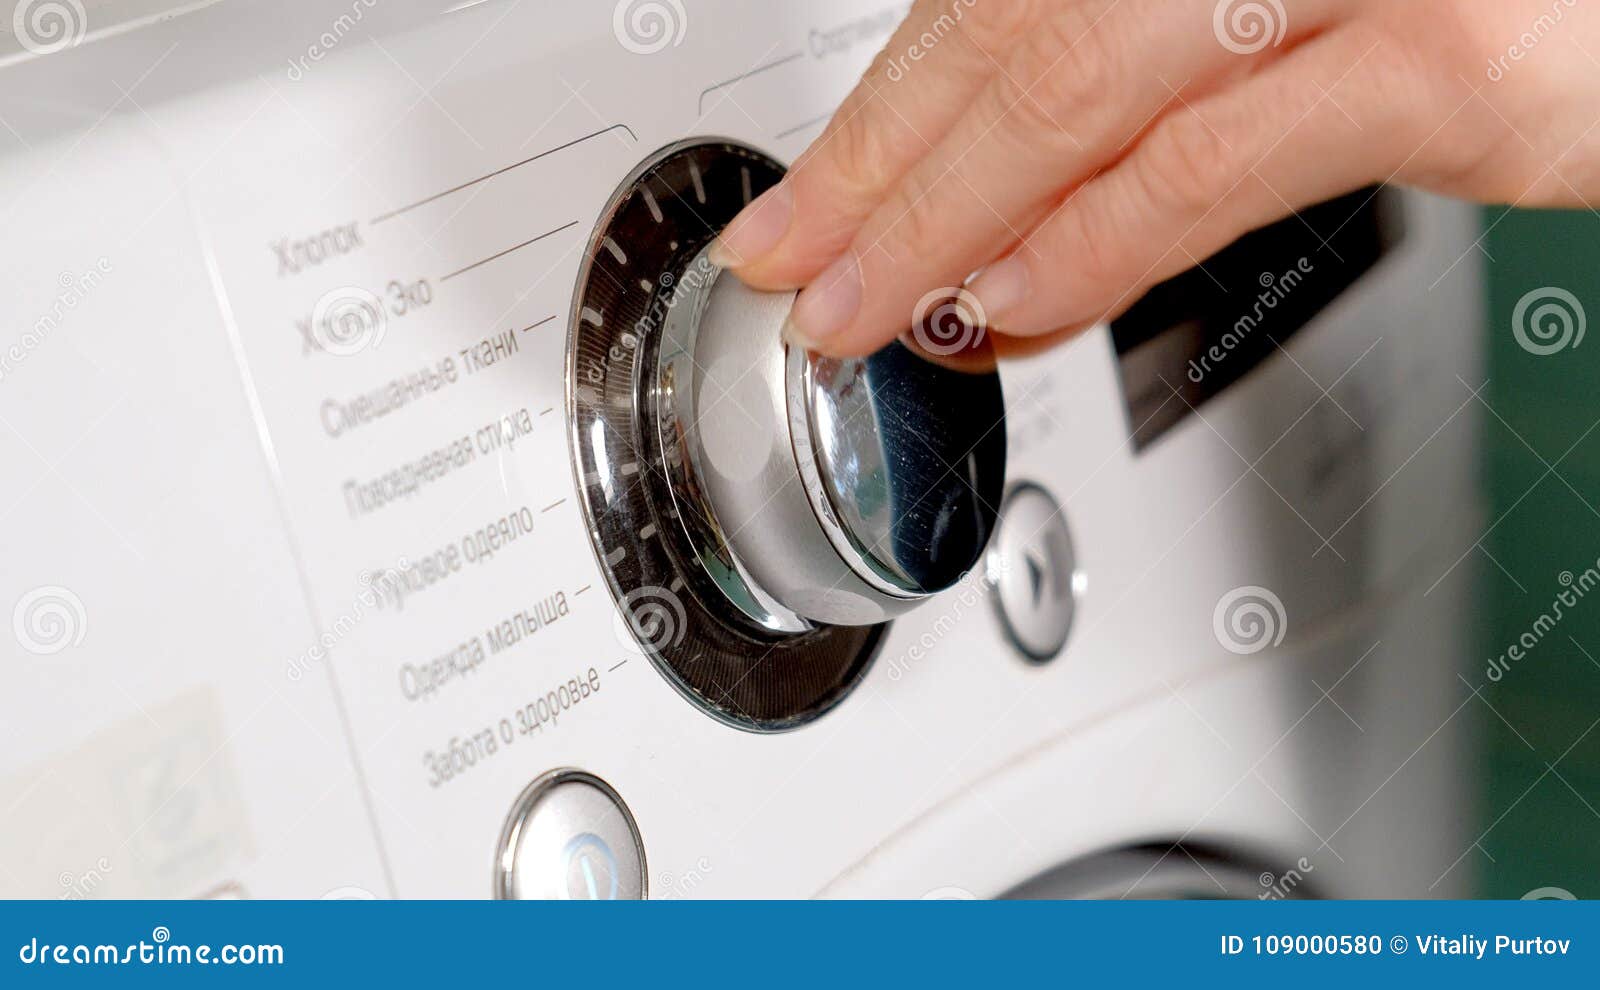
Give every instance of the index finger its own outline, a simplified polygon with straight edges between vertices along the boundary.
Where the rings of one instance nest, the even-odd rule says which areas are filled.
[[[807,284],[842,252],[875,207],[953,126],[996,70],[996,55],[1042,16],[1049,0],[1019,0],[982,4],[975,0],[919,0],[821,134],[800,157],[782,182],[752,203],[732,221],[714,246],[711,259],[760,289],[795,289]]]

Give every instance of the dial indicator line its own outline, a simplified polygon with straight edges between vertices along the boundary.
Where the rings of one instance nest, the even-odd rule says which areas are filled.
[[[441,277],[440,282],[446,281],[535,243],[578,225],[578,221],[573,221],[568,223],[487,257]]]
[[[774,135],[775,139],[782,140],[827,121],[832,117],[831,113],[815,117],[779,132]]]
[[[697,112],[703,116],[705,112],[704,104],[706,97],[718,90],[728,87],[766,71],[776,68],[804,57],[804,52],[795,52],[759,66],[732,78],[716,83],[702,91],[699,97],[697,108]]]
[[[575,139],[527,158],[452,187],[430,196],[380,215],[369,222],[375,225],[500,175],[619,129],[625,131],[631,139],[637,142],[637,137],[628,125],[619,123]]]

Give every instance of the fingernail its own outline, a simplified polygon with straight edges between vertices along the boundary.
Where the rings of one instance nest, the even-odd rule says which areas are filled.
[[[1029,293],[1029,277],[1026,262],[1012,255],[995,262],[980,272],[967,288],[977,300],[986,321],[992,324],[1003,320],[1007,313],[1013,312],[1025,301]]]
[[[780,336],[784,343],[808,351],[816,350],[814,342],[808,339],[801,330],[797,327],[792,318],[786,318],[780,332]]]
[[[819,345],[846,329],[853,320],[860,307],[862,298],[862,276],[859,264],[853,252],[848,252],[835,261],[800,292],[790,313],[791,335],[809,345]]]
[[[757,260],[777,246],[791,225],[793,213],[793,193],[788,183],[780,182],[745,207],[714,241],[708,255],[712,263],[720,267],[735,268]]]

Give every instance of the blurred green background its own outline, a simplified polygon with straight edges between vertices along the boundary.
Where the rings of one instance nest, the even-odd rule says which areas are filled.
[[[1485,681],[1489,660],[1503,654],[1556,600],[1562,570],[1580,574],[1600,557],[1600,326],[1591,325],[1581,344],[1542,357],[1522,348],[1512,331],[1515,308],[1527,293],[1551,286],[1576,295],[1590,324],[1600,321],[1600,213],[1490,209],[1484,215],[1490,312],[1484,444],[1489,528],[1482,541],[1480,634],[1485,648],[1464,673],[1473,684],[1483,684],[1481,755],[1485,783],[1479,812],[1480,850],[1476,855],[1479,896],[1516,899],[1539,887],[1559,887],[1583,899],[1600,897],[1600,589],[1591,592],[1497,682]]]

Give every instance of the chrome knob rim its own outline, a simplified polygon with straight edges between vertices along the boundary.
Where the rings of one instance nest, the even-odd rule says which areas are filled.
[[[931,355],[918,346],[915,333],[864,358],[837,360],[792,349],[788,356],[790,426],[795,438],[798,471],[828,541],[856,573],[883,595],[916,601],[951,587],[979,563],[996,524],[1005,471],[1004,404],[991,346],[978,327],[959,354]]]
[[[713,288],[723,273],[709,261],[709,246],[700,251],[676,280],[676,295],[664,321],[655,374],[655,413],[662,451],[669,452],[664,463],[677,516],[705,574],[731,604],[762,627],[777,633],[800,633],[814,628],[814,624],[791,610],[761,587],[735,552],[711,499],[704,436],[700,427],[702,415],[716,407],[725,415],[747,415],[736,398],[728,398],[700,359],[700,327],[713,300]]]
[[[678,444],[686,451],[672,466],[678,509],[702,567],[736,607],[769,630],[798,630],[812,623],[863,625],[887,621],[960,580],[981,558],[997,517],[1004,472],[1003,402],[991,351],[979,328],[958,355],[919,353],[915,333],[863,359],[822,358],[783,343],[780,333],[796,294],[758,291],[708,266],[703,252],[675,283],[680,293],[666,322],[657,375],[663,450]]]
[[[777,632],[730,604],[726,588],[707,578],[703,548],[691,544],[680,518],[672,465],[682,452],[663,446],[655,415],[664,319],[684,301],[678,280],[724,224],[782,177],[783,165],[758,150],[721,138],[702,138],[670,145],[651,154],[624,178],[596,221],[578,272],[567,332],[566,399],[573,474],[599,577],[616,608],[617,635],[630,648],[635,648],[694,706],[723,724],[755,732],[783,732],[802,726],[835,707],[858,685],[884,640],[884,625],[815,625],[803,632]],[[765,351],[782,359],[776,336]],[[806,508],[806,528],[817,529]]]
[[[574,475],[597,564],[619,613],[619,635],[638,647],[682,694],[721,722],[764,733],[794,728],[832,708],[859,682],[884,637],[885,623],[952,582],[976,560],[990,527],[985,511],[961,513],[947,505],[951,485],[963,478],[982,504],[1003,471],[1003,430],[992,360],[952,353],[935,333],[933,356],[973,374],[957,390],[923,388],[911,400],[877,383],[890,377],[879,354],[843,371],[784,347],[781,330],[794,295],[758,293],[708,265],[705,248],[742,208],[781,179],[783,165],[756,150],[725,139],[701,139],[663,147],[625,178],[599,217],[577,278],[568,331],[567,400]],[[990,455],[970,461],[966,442],[927,442],[951,431],[946,421],[922,415],[929,403],[995,410]],[[869,420],[897,412],[918,429],[833,436],[840,398],[865,403]],[[840,377],[857,379],[866,392],[829,397],[827,385]],[[738,400],[709,413],[718,395]],[[965,529],[970,547],[950,536]]]

